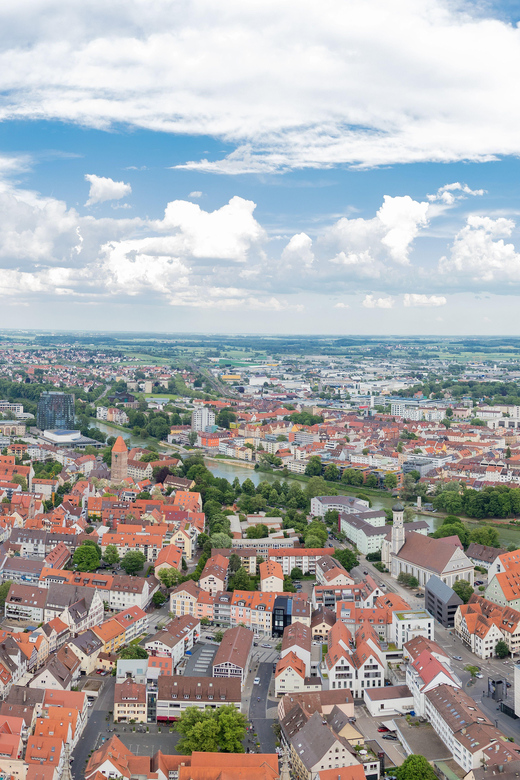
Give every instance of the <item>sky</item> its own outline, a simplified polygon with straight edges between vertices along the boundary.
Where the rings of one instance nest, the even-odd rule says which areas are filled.
[[[80,4],[55,0],[5,0],[0,6],[0,327],[226,333],[520,335],[520,90],[520,5],[509,0],[473,2],[437,0],[247,0],[155,0],[83,0]]]

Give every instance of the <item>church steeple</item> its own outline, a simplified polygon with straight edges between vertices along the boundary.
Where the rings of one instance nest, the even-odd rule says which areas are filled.
[[[402,503],[398,502],[392,507],[393,517],[393,524],[391,536],[391,554],[396,555],[405,543],[404,514],[404,507]]]

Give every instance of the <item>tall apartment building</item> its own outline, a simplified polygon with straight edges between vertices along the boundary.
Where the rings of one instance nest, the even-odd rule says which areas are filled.
[[[50,392],[44,391],[41,394],[37,407],[37,427],[41,430],[52,430],[57,429],[70,430],[74,428],[74,407],[75,399],[74,395],[60,392]]]
[[[191,423],[191,427],[193,431],[205,431],[207,428],[215,425],[215,414],[212,410],[205,407],[201,407],[194,410],[192,414]]]

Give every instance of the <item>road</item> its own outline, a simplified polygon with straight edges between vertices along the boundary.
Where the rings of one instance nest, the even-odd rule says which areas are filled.
[[[109,711],[113,711],[115,677],[109,676],[103,678],[104,682],[103,688],[93,707],[89,711],[89,718],[82,735],[72,754],[74,760],[72,766],[72,773],[74,780],[83,780],[85,767],[88,761],[89,753],[98,747],[103,736],[107,737],[107,728],[113,728],[113,723],[106,720]]]
[[[253,727],[253,733],[257,733],[257,739],[260,743],[259,752],[266,753],[271,753],[275,752],[275,746],[276,738],[272,728],[276,718],[272,717],[268,717],[268,710],[278,705],[277,701],[269,698],[270,685],[272,676],[272,662],[268,663],[264,662],[259,664],[256,674],[260,679],[260,683],[252,686],[252,690],[248,687],[250,675],[245,688],[248,689],[250,698],[249,711],[249,720]]]

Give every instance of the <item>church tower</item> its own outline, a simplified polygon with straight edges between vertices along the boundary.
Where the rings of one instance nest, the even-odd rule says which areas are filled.
[[[404,514],[404,506],[399,502],[392,507],[393,517],[393,525],[391,535],[391,556],[396,555],[405,543]]]
[[[119,435],[112,449],[111,474],[111,481],[116,482],[120,482],[127,478],[128,474],[128,451],[125,443],[122,437]]]

